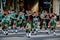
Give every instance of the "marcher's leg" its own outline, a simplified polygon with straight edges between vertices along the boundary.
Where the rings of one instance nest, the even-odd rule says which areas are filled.
[[[55,35],[56,35],[56,31],[55,33],[56,27],[56,22],[54,25],[54,30],[53,28],[54,32],[53,30],[54,34]]]

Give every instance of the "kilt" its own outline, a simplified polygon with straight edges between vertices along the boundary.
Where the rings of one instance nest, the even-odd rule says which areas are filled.
[[[4,29],[8,29],[9,25],[8,23],[4,23],[3,21],[2,26],[3,31]]]

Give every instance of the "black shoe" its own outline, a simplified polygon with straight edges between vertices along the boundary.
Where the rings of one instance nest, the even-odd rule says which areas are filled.
[[[8,35],[8,33],[5,34]]]
[[[30,36],[27,37],[30,38]]]

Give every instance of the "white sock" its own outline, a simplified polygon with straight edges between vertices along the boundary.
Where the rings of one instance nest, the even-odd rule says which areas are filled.
[[[17,30],[14,31],[17,32]]]
[[[13,30],[12,31],[13,33]]]
[[[9,26],[9,29],[11,29],[11,26]]]
[[[55,31],[54,34],[56,34]]]
[[[31,33],[29,33],[29,37],[31,37]]]
[[[6,34],[5,30],[3,33]]]
[[[48,30],[49,35],[50,34],[50,30]]]
[[[3,29],[2,32],[4,32]]]
[[[28,37],[28,33],[26,33],[27,38]]]
[[[36,31],[33,33],[36,34]]]
[[[8,31],[5,32],[8,33]]]

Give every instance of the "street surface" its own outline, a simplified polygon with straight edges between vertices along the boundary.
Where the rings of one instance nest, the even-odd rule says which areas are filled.
[[[12,30],[9,30],[9,34],[8,35],[4,35],[1,31],[0,29],[0,40],[60,40],[60,27],[57,27],[56,32],[56,36],[53,36],[55,35],[51,32],[52,33],[48,35],[46,32],[47,31],[43,31],[41,30],[37,32],[37,35],[32,34],[31,38],[27,38],[26,35],[26,34],[25,30],[18,30],[18,33],[15,33],[15,30],[12,34]]]

